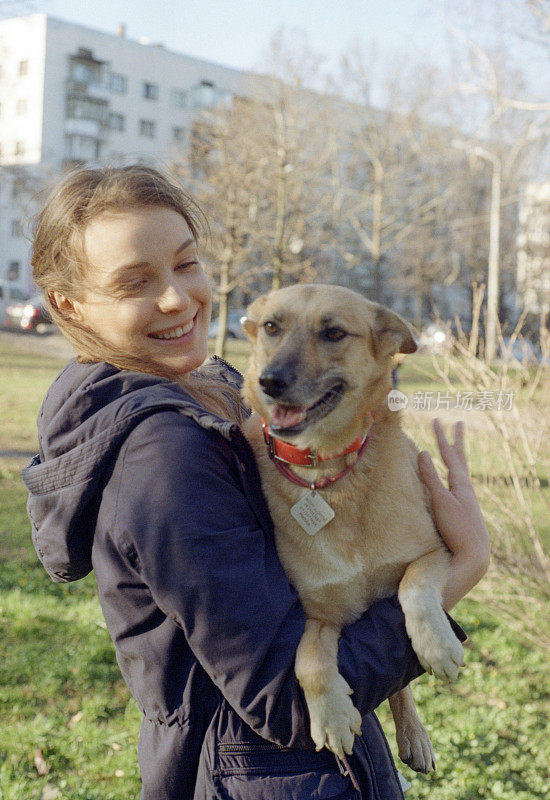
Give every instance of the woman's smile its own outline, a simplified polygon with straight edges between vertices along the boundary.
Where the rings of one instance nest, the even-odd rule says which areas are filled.
[[[183,338],[194,330],[196,315],[190,322],[174,327],[148,334],[150,337],[156,339],[169,341]]]
[[[161,374],[182,375],[200,366],[207,356],[207,338],[211,312],[211,289],[197,254],[196,243],[184,218],[171,207],[156,206],[103,213],[86,226],[84,237],[86,252],[94,282],[93,290],[87,292],[82,301],[74,304],[81,322],[113,347],[140,358]]]

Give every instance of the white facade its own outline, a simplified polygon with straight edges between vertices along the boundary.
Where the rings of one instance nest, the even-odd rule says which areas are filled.
[[[70,167],[83,162],[127,163],[139,160],[166,165],[175,153],[186,151],[191,123],[199,109],[226,101],[235,93],[243,90],[247,75],[236,70],[169,51],[158,45],[144,44],[126,39],[123,31],[112,35],[38,14],[0,21],[0,280],[12,280],[28,289],[31,284],[27,242],[14,220],[21,220],[23,206],[28,206],[28,191],[15,184],[14,172],[21,168],[46,182]]]
[[[518,254],[517,277],[518,299],[523,309],[535,314],[550,314],[550,182],[538,184],[531,183],[526,186],[520,213],[520,235],[518,239]]]

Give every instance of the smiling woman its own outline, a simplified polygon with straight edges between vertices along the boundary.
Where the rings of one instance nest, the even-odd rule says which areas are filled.
[[[316,751],[308,732],[307,713],[294,674],[295,653],[304,628],[304,612],[282,569],[254,457],[239,425],[247,414],[239,402],[241,376],[219,359],[205,360],[210,309],[210,289],[197,253],[199,211],[183,191],[154,170],[138,167],[78,171],[65,177],[41,212],[33,248],[34,277],[45,296],[54,320],[79,353],[60,373],[48,391],[39,416],[40,452],[24,471],[35,550],[53,581],[76,581],[94,569],[100,601],[121,671],[143,714],[138,752],[142,779],[141,800],[240,798],[342,797],[352,799],[350,777],[341,774],[334,759]],[[365,799],[396,800],[403,797],[389,751],[372,711],[379,702],[420,672],[396,599],[385,601],[349,629],[341,666],[364,714],[364,740],[355,765]]]
[[[75,347],[81,361],[109,361],[120,366],[177,378],[199,366],[206,356],[206,337],[211,311],[211,291],[197,253],[203,213],[185,192],[156,171],[140,165],[116,169],[81,170],[71,173],[58,185],[39,217],[32,257],[35,281],[43,291],[52,318]]]
[[[52,292],[57,309],[63,309],[71,319],[88,328],[116,350],[137,355],[151,368],[161,374],[182,375],[200,366],[207,356],[207,334],[211,310],[211,293],[209,283],[198,259],[196,242],[184,218],[170,207],[138,208],[105,213],[88,223],[84,231],[84,248],[89,266],[95,278],[93,289],[87,289],[80,300],[69,299],[59,292]]]

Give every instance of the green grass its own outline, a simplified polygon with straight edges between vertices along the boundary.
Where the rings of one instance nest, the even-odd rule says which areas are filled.
[[[2,424],[0,428],[0,450],[27,450],[36,448],[37,439],[35,422],[44,395],[53,378],[63,365],[63,361],[27,351],[0,339],[0,406],[2,410]]]
[[[29,540],[29,528],[24,511],[25,492],[18,479],[9,476],[0,479],[0,496],[4,501],[0,518],[2,572],[0,582],[0,623],[5,655],[0,662],[0,793],[1,800],[28,800],[39,795],[46,783],[61,790],[63,800],[127,800],[139,794],[136,754],[139,714],[120,677],[111,644],[99,609],[93,577],[68,586],[51,584],[37,560]],[[431,733],[438,755],[438,771],[431,777],[417,776],[403,765],[401,769],[413,784],[407,798],[437,798],[441,800],[473,800],[477,798],[532,800],[545,797],[550,787],[546,775],[550,752],[547,731],[548,688],[545,684],[546,666],[543,655],[529,648],[477,604],[464,600],[455,611],[455,616],[468,631],[467,666],[454,686],[448,687],[426,675],[416,683],[415,694],[420,714]],[[50,771],[40,778],[33,765],[34,753],[40,748]],[[383,723],[393,747],[393,725],[385,706],[380,710]]]
[[[139,783],[136,754],[139,713],[122,680],[114,656],[113,647],[101,615],[93,576],[72,585],[57,585],[50,582],[38,561],[31,544],[29,525],[25,511],[26,491],[20,480],[5,471],[0,479],[0,515],[0,634],[3,644],[3,655],[0,664],[0,799],[5,800],[27,800],[38,797],[46,784],[59,789],[63,798],[93,800],[137,797]],[[32,761],[37,750],[41,750],[49,770],[47,775],[39,777]]]
[[[140,715],[119,674],[111,641],[103,623],[93,576],[68,586],[50,583],[33,551],[25,508],[26,492],[17,474],[25,459],[4,459],[0,461],[0,634],[3,645],[0,663],[0,800],[38,800],[47,785],[51,795],[66,800],[132,800],[140,794],[136,752]],[[406,799],[455,800],[534,800],[548,796],[550,751],[547,723],[549,691],[544,654],[528,645],[480,604],[464,599],[453,613],[469,634],[465,668],[456,684],[447,687],[428,675],[416,682],[414,691],[420,715],[431,734],[438,757],[436,774],[418,777],[402,764],[401,769],[413,785]],[[63,362],[16,351],[0,341],[0,402],[4,416],[8,412],[10,431],[2,430],[1,448],[19,450],[35,448],[34,422],[43,394]],[[402,373],[402,391],[427,389],[423,377],[407,366]],[[246,356],[246,343],[233,342],[225,358],[242,369]],[[393,725],[385,704],[379,711],[393,751]],[[36,751],[41,750],[49,772],[40,777],[33,763]],[[12,412],[12,397],[18,400],[17,412]],[[540,523],[547,522],[542,505]]]

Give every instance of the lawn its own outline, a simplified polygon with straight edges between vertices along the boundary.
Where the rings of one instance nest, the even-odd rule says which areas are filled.
[[[4,645],[0,668],[0,800],[137,800],[139,788],[136,754],[139,713],[118,673],[113,648],[101,616],[93,576],[72,585],[56,585],[50,582],[33,552],[25,509],[26,492],[17,475],[25,457],[0,457],[0,623]],[[416,682],[415,695],[420,714],[430,732],[438,755],[437,772],[429,777],[417,776],[404,766],[400,767],[413,786],[406,799],[427,798],[434,800],[532,800],[548,796],[550,751],[547,722],[549,694],[547,664],[542,650],[530,646],[493,614],[489,604],[466,599],[453,612],[470,636],[466,649],[466,667],[455,685],[447,687],[428,675]],[[24,352],[2,341],[0,345],[0,403],[3,417],[0,450],[31,451],[36,447],[34,422],[43,394],[63,362]],[[425,379],[409,365],[403,367],[401,388],[407,393],[426,389]],[[246,356],[243,344],[235,342],[226,359],[242,368]],[[393,726],[385,703],[379,712],[393,748]],[[476,454],[476,470],[485,469],[482,452]],[[429,437],[427,421],[419,430],[419,437]],[[541,504],[538,523],[548,523]]]

